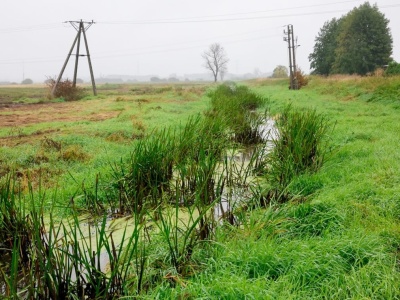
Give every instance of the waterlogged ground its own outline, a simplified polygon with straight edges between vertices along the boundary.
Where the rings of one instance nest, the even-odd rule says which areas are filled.
[[[312,108],[325,115],[334,125],[328,137],[330,148],[326,163],[317,173],[300,175],[288,188],[296,197],[288,203],[273,204],[265,208],[241,211],[240,227],[221,222],[211,243],[202,242],[195,250],[187,271],[179,273],[173,268],[162,242],[155,244],[148,261],[152,271],[160,266],[165,267],[156,278],[153,272],[146,279],[148,284],[140,296],[144,299],[394,299],[400,299],[400,155],[398,150],[399,114],[399,100],[394,88],[400,84],[400,78],[312,78],[308,86],[299,91],[288,91],[286,81],[263,80],[246,83],[259,93],[270,98],[270,113],[277,116],[284,105],[290,103],[299,110]],[[124,157],[140,134],[149,132],[157,126],[184,121],[191,114],[203,111],[208,105],[208,99],[202,96],[205,89],[198,86],[152,90],[145,87],[110,86],[97,98],[90,98],[74,103],[18,104],[12,107],[11,103],[23,101],[20,91],[10,92],[6,104],[0,110],[2,124],[0,131],[1,142],[0,163],[2,170],[15,168],[19,172],[22,185],[23,174],[39,174],[39,170],[48,172],[44,182],[50,193],[57,185],[60,207],[64,206],[84,183],[93,188],[95,175],[108,169],[111,159]],[[107,234],[112,233],[116,244],[122,244],[122,232],[134,229],[134,218],[106,219]],[[89,230],[94,220],[81,216],[82,241],[95,241],[95,234]],[[242,164],[252,151],[240,153],[227,153],[227,157]],[[188,223],[186,211],[179,209],[179,221],[183,227]],[[107,255],[101,254],[101,269],[106,273],[109,269]],[[156,235],[160,230],[150,221],[145,224]],[[242,193],[231,198],[233,205],[244,198]],[[70,156],[63,155],[68,147],[76,147]],[[216,218],[223,213],[218,204],[214,210]],[[11,126],[10,114],[21,122]],[[224,212],[230,209],[223,200],[222,205]],[[271,130],[272,120],[265,127]],[[157,278],[158,285],[150,285]],[[76,205],[82,205],[77,196]]]

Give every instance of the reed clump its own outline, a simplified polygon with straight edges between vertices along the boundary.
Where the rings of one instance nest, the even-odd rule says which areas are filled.
[[[257,110],[265,108],[269,100],[253,92],[247,86],[238,86],[233,83],[230,84],[224,84],[219,86],[208,94],[211,100],[211,108],[208,114],[213,117],[217,117],[225,121],[228,128],[234,141],[244,144],[254,144],[262,141],[261,135],[258,128],[265,120],[267,117],[267,112],[266,110],[261,113],[257,112]]]
[[[1,184],[0,189],[0,255],[7,255],[7,249],[12,249],[14,242],[18,240],[18,246],[14,250],[19,254],[20,260],[23,264],[28,264],[30,260],[28,248],[32,243],[32,233],[31,235],[32,224],[28,216],[29,208],[24,202],[19,201],[18,196],[18,190],[17,181],[12,179],[13,174],[9,174],[4,183]]]
[[[114,186],[119,192],[121,213],[125,213],[140,212],[144,206],[157,207],[156,199],[162,194],[163,190],[168,189],[169,182],[172,178],[173,164],[174,143],[169,130],[164,130],[159,132],[155,132],[151,135],[143,139],[137,141],[127,164],[122,161],[113,168]]]
[[[272,140],[273,146],[272,150],[267,159],[267,176],[271,189],[267,198],[278,198],[281,202],[290,198],[287,188],[295,177],[306,172],[314,172],[318,170],[324,162],[328,148],[327,145],[327,135],[331,125],[325,116],[317,113],[315,109],[309,109],[302,111],[295,109],[290,105],[287,105],[276,120],[276,129],[275,138]]]

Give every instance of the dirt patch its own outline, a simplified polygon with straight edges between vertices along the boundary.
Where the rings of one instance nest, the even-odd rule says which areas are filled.
[[[85,121],[85,120],[92,121],[101,121],[116,117],[119,112],[117,111],[104,111],[96,113],[92,113],[93,107],[87,103],[77,102],[75,103],[50,103],[30,104],[6,105],[0,106],[0,127],[16,127],[48,122],[62,122]]]
[[[0,105],[0,127],[8,129],[8,136],[0,137],[0,146],[16,146],[22,144],[29,144],[37,141],[52,133],[61,131],[62,130],[52,125],[50,129],[39,130],[27,135],[23,127],[42,123],[63,122],[72,122],[85,121],[98,122],[117,117],[120,111],[105,111],[101,104],[96,102],[91,103],[85,102],[64,102],[62,103],[47,103],[25,104],[14,104]]]
[[[47,135],[60,131],[60,129],[56,129],[52,130],[44,130],[35,132],[29,135],[21,135],[4,137],[0,137],[0,146],[2,147],[6,147],[4,146],[10,147],[19,145],[24,144],[29,144],[35,141],[37,142],[38,140],[45,139]]]

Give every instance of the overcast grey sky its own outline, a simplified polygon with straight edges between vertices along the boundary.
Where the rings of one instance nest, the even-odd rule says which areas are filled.
[[[87,32],[89,46],[95,77],[114,74],[139,75],[157,74],[164,77],[174,74],[181,77],[185,74],[205,72],[201,55],[212,43],[219,42],[225,49],[229,58],[228,73],[252,73],[257,68],[263,72],[271,72],[275,66],[288,64],[287,44],[283,40],[284,25],[293,24],[295,34],[298,38],[297,63],[305,72],[309,72],[308,56],[312,51],[315,37],[324,23],[334,17],[339,17],[365,1],[328,0],[278,1],[254,0],[151,0],[141,1],[119,0],[70,0],[66,1],[50,0],[2,0],[0,16],[0,81],[22,81],[23,76],[41,82],[48,76],[58,75],[76,34],[72,26],[62,22],[72,20],[92,20],[96,22]],[[393,56],[395,60],[400,61],[400,0],[376,0],[369,3],[376,4],[390,21],[390,26],[393,38]],[[88,79],[89,73],[86,58],[80,58],[78,77]],[[71,58],[64,76],[72,79],[73,69],[73,61]],[[81,52],[85,53],[82,43]]]

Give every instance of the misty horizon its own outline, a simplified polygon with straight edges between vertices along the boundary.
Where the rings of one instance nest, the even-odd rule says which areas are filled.
[[[82,3],[75,0],[60,4],[50,0],[33,1],[17,0],[3,4],[3,11],[8,12],[0,19],[0,35],[4,42],[0,51],[0,82],[6,81],[19,83],[25,78],[29,78],[36,82],[44,82],[46,78],[58,76],[76,35],[76,31],[67,20],[94,20],[94,24],[86,32],[95,78],[117,74],[124,74],[134,76],[147,76],[152,75],[167,79],[173,73],[181,77],[187,74],[207,74],[201,55],[213,43],[220,43],[225,50],[229,59],[228,70],[229,74],[250,74],[257,70],[262,73],[269,73],[278,65],[288,66],[287,44],[283,41],[285,25],[292,24],[297,41],[297,64],[306,73],[311,72],[308,56],[313,50],[315,37],[325,22],[340,17],[366,1],[333,1],[322,3],[316,0],[307,0],[298,5],[293,5],[293,1],[283,0],[278,3],[266,3],[260,0],[249,0],[245,4],[236,0],[206,1],[199,3],[191,3],[181,0],[173,0],[167,3],[156,0],[135,4],[125,0],[115,3],[89,0]],[[389,22],[393,38],[393,59],[400,61],[400,22],[397,17],[400,5],[392,0],[377,0],[370,3],[376,3]],[[77,78],[90,78],[88,65],[86,57],[80,57]],[[75,59],[72,53],[63,77],[72,79]],[[86,53],[83,41],[80,46],[81,55]]]

